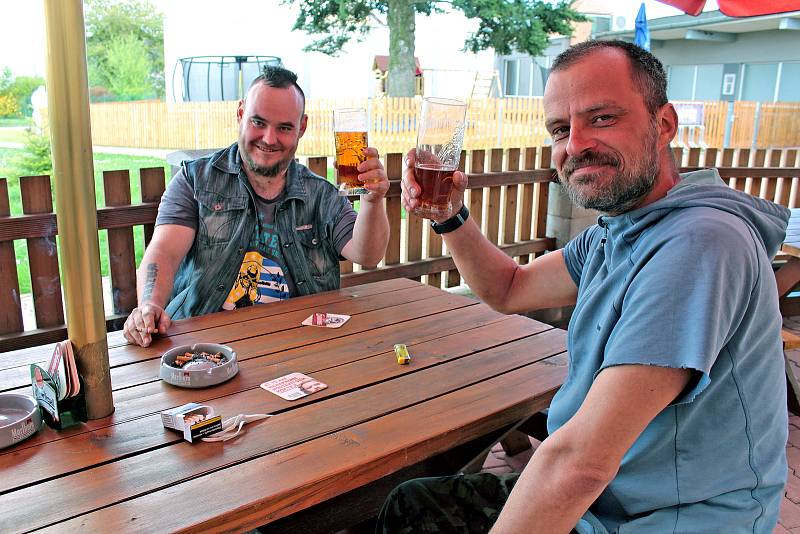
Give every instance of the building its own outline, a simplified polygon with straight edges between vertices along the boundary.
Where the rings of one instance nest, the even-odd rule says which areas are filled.
[[[664,64],[669,79],[668,95],[671,100],[741,100],[768,102],[800,102],[800,11],[749,18],[731,18],[718,11],[707,11],[696,17],[683,14],[648,20],[652,51]],[[550,66],[555,56],[572,44],[591,38],[606,40],[617,39],[633,41],[632,15],[625,21],[618,12],[602,11],[602,5],[585,3],[577,7],[590,18],[590,22],[578,24],[573,38],[555,37],[543,55],[535,58],[522,54],[495,57],[495,66],[500,73],[502,87],[506,95],[541,96]]]
[[[664,64],[669,78],[668,95],[671,100],[740,100],[766,102],[800,102],[800,11],[749,18],[731,18],[718,11],[703,12],[699,16],[681,15],[648,21],[652,51]],[[614,39],[633,40],[633,31],[611,31],[595,34],[596,39]]]
[[[572,7],[588,17],[588,22],[575,23],[573,37],[553,36],[550,40],[550,45],[541,56],[533,57],[525,53],[516,52],[506,55],[495,55],[494,69],[499,73],[501,87],[503,96],[542,96],[550,67],[553,60],[559,53],[573,44],[587,40],[596,34],[607,32],[613,28],[621,29],[632,23],[633,19],[627,20],[618,6],[608,5],[613,3],[594,0],[576,0]]]

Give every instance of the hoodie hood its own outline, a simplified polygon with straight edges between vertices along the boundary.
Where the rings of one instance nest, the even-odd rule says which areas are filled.
[[[681,181],[669,191],[665,197],[644,207],[616,216],[601,216],[598,221],[599,226],[606,229],[606,239],[613,241],[621,238],[628,242],[634,242],[640,233],[655,224],[674,210],[696,207],[708,207],[732,214],[739,218],[753,230],[770,258],[774,257],[784,240],[790,213],[789,209],[777,204],[731,188],[721,179],[716,169],[704,169],[681,174]]]

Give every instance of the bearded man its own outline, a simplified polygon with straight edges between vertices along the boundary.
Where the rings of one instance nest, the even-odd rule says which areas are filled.
[[[252,83],[245,98],[238,104],[239,142],[200,159],[185,162],[170,183],[160,203],[154,234],[137,272],[138,305],[125,322],[124,335],[129,342],[148,347],[155,332],[165,333],[172,320],[230,309],[251,301],[240,297],[251,289],[239,286],[254,270],[258,270],[256,304],[335,289],[340,285],[339,259],[345,259],[367,266],[377,266],[388,245],[389,225],[383,199],[390,185],[376,149],[369,147],[363,152],[367,159],[358,166],[360,179],[369,193],[362,195],[358,215],[334,185],[293,160],[299,141],[306,129],[305,98],[294,73],[279,67],[268,67]]]
[[[466,176],[455,173],[454,217],[433,222],[471,289],[493,308],[508,313],[575,304],[568,332],[569,375],[555,396],[548,413],[548,436],[521,474],[498,476],[483,474],[410,481],[398,487],[387,500],[379,518],[379,532],[443,532],[578,533],[771,533],[776,526],[787,470],[785,451],[788,429],[780,315],[771,260],[783,240],[789,214],[785,208],[728,188],[714,168],[679,175],[670,147],[678,126],[676,113],[666,96],[666,77],[659,59],[635,45],[618,41],[587,41],[564,51],[553,64],[544,95],[546,125],[553,142],[553,161],[564,189],[576,204],[603,212],[598,221],[560,249],[521,267],[491,244],[470,219],[463,202]],[[419,203],[411,151],[403,179],[403,203],[409,211]]]

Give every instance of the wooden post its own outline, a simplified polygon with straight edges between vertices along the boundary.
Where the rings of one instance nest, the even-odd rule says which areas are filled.
[[[76,348],[78,370],[84,381],[87,414],[90,419],[98,419],[110,415],[114,409],[112,395],[101,283],[89,109],[87,68],[82,0],[44,0],[47,41],[47,74],[48,108],[59,233],[61,240],[60,250],[67,318],[68,336]]]

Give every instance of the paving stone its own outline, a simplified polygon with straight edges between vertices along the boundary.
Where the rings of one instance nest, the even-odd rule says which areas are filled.
[[[800,428],[791,427],[789,431],[789,437],[788,442],[792,445],[800,448]]]
[[[483,465],[484,470],[491,469],[496,467],[505,466],[509,466],[505,458],[499,458],[496,454],[492,452],[487,457]]]
[[[800,468],[800,448],[789,446],[786,451],[788,462],[790,469],[796,469]]]
[[[496,475],[507,474],[514,471],[507,465],[502,466],[496,467],[488,469],[484,469],[483,472],[491,473]]]
[[[787,498],[784,498],[781,503],[780,516],[780,522],[784,527],[788,529],[800,527],[800,505],[796,504]]]
[[[797,504],[800,504],[800,478],[793,474],[789,474],[786,485],[786,496],[791,500]]]
[[[525,467],[533,455],[534,449],[529,449],[518,454],[514,456],[510,456],[506,458],[507,464],[511,467],[513,471],[517,472],[521,472]]]

